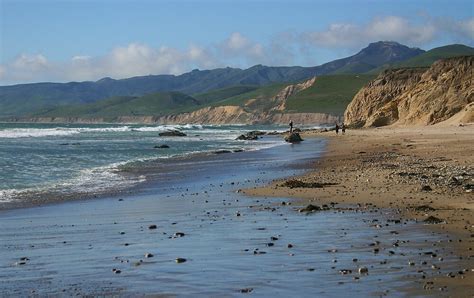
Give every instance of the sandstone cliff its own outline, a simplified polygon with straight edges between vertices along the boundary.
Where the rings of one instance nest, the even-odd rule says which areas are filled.
[[[427,69],[420,68],[387,70],[358,92],[345,111],[344,120],[347,125],[361,127],[392,125],[428,125],[438,123],[448,119],[464,109],[474,101],[473,68],[474,56],[468,56],[439,60]],[[472,119],[471,115],[465,115],[459,119],[467,120]],[[467,114],[471,113],[472,109],[468,108]]]

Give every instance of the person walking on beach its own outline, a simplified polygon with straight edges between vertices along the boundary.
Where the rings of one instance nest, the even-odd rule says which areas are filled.
[[[339,126],[336,122],[335,125],[335,129],[337,136],[339,132]]]
[[[346,128],[344,123],[342,123],[341,132],[342,130],[342,135],[346,134],[345,133]]]
[[[291,119],[289,123],[290,129],[290,135],[293,131],[293,122]]]

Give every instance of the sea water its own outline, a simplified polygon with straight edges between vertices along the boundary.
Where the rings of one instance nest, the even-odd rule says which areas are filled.
[[[287,127],[277,126],[216,125],[159,125],[79,124],[32,124],[0,123],[0,203],[17,199],[25,196],[34,197],[40,194],[93,194],[116,190],[126,189],[147,180],[144,175],[122,175],[121,170],[144,165],[151,160],[175,158],[198,153],[211,153],[218,150],[256,150],[284,144],[281,137],[265,138],[258,141],[240,141],[235,139],[241,134],[253,130],[276,131],[284,131]],[[184,132],[187,137],[160,137],[158,133],[176,129]],[[153,148],[163,144],[169,145],[168,149]]]

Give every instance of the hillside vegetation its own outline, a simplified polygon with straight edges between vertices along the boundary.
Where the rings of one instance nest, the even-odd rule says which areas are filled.
[[[292,96],[287,100],[286,107],[289,112],[310,112],[327,113],[337,115],[341,115],[353,98],[356,93],[371,80],[376,77],[372,75],[332,75],[330,76],[326,76],[318,77],[315,82],[311,87]]]
[[[49,117],[70,117],[93,118],[97,117],[112,118],[123,116],[148,116],[152,115],[157,116],[164,115],[175,111],[184,110],[189,108],[198,106],[199,102],[194,98],[185,94],[177,92],[169,92],[165,93],[156,93],[138,97],[127,96],[117,97],[113,97],[93,103],[82,105],[60,107],[44,113],[39,113],[34,116]]]
[[[474,48],[468,46],[457,44],[449,45],[432,49],[421,54],[401,62],[384,65],[378,68],[372,70],[367,73],[376,74],[381,72],[386,69],[393,68],[393,69],[400,68],[408,68],[423,67],[427,68],[431,66],[435,61],[442,59],[464,56],[469,56],[474,55]]]

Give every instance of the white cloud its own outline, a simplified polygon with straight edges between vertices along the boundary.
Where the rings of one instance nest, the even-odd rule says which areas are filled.
[[[344,47],[355,48],[360,47],[374,41],[385,40],[392,40],[411,45],[420,45],[431,41],[435,36],[436,32],[436,28],[431,24],[416,25],[412,24],[406,19],[396,16],[379,17],[364,25],[360,25],[347,23],[341,23],[331,24],[325,31],[316,31],[303,33],[302,36],[303,41],[318,46],[330,48],[339,48]]]
[[[469,19],[463,20],[454,20],[446,18],[437,18],[430,20],[435,24],[436,24],[438,28],[442,29],[444,33],[452,38],[459,40],[467,40],[474,41],[474,17]]]
[[[106,76],[121,78],[152,74],[180,74],[194,68],[207,69],[228,66],[245,68],[256,64],[277,65],[290,65],[304,61],[309,65],[315,65],[327,61],[320,61],[316,51],[329,51],[334,56],[352,53],[372,42],[382,40],[393,40],[411,46],[424,47],[438,40],[474,44],[474,18],[462,20],[455,20],[448,18],[435,18],[425,15],[418,18],[424,22],[416,24],[405,18],[396,16],[377,17],[364,24],[346,23],[332,23],[324,30],[305,32],[280,32],[264,42],[253,40],[239,32],[233,32],[223,40],[207,46],[192,43],[185,49],[163,46],[155,48],[141,43],[133,43],[123,46],[118,46],[101,56],[75,55],[67,61],[50,60],[42,54],[21,54],[14,59],[0,66],[0,84],[7,84],[42,81],[71,81],[96,80]]]

